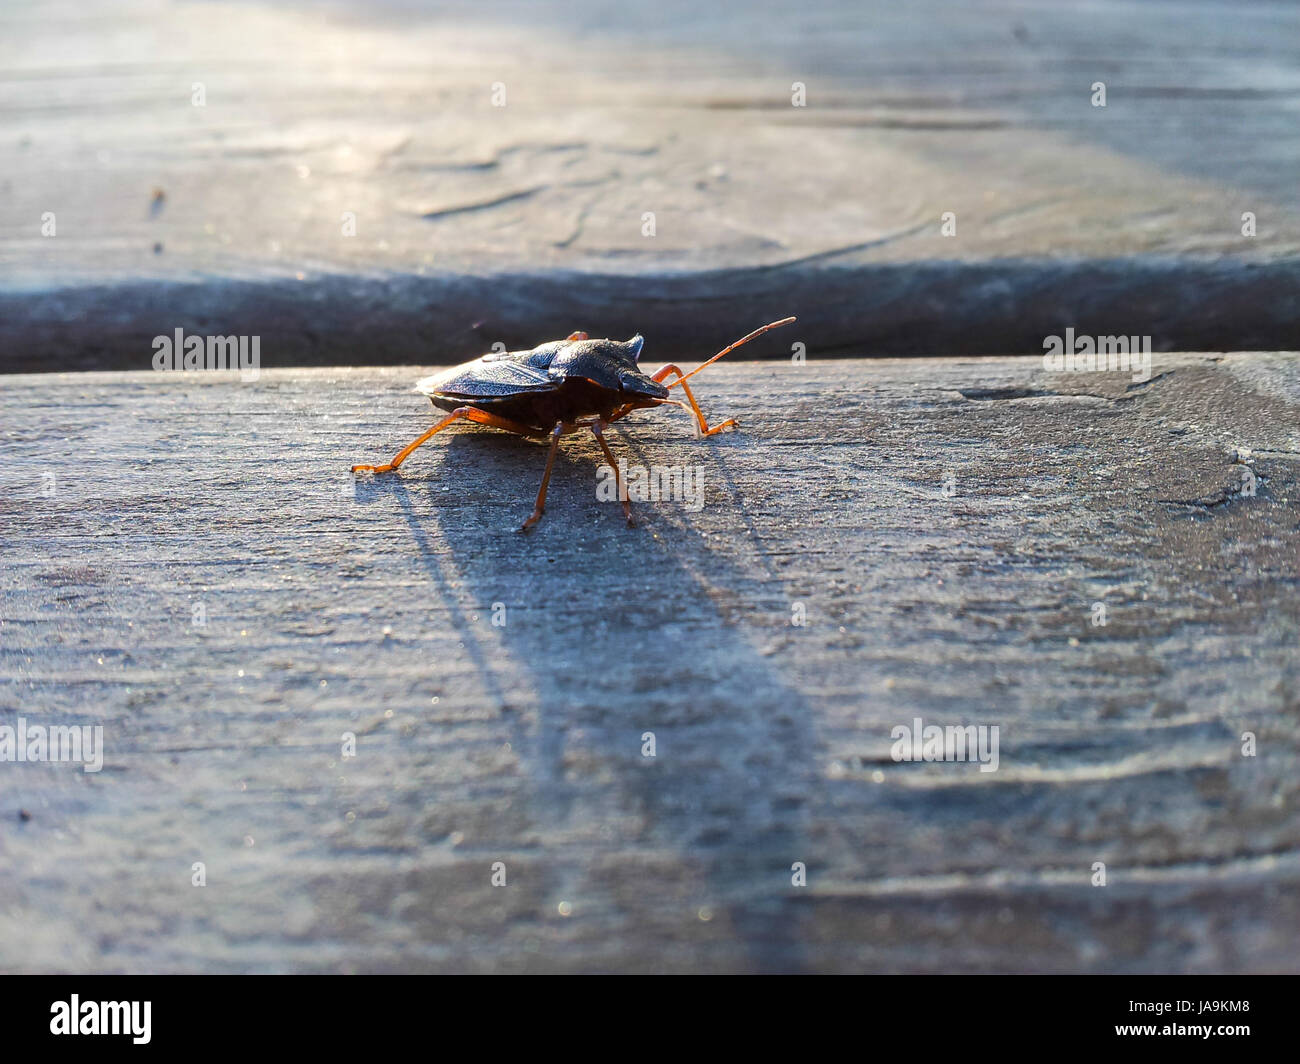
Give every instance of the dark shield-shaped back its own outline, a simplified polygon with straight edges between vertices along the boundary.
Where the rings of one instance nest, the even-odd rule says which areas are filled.
[[[604,388],[625,392],[629,399],[639,397],[667,398],[669,391],[640,371],[637,365],[644,341],[639,334],[625,343],[606,339],[577,341],[568,344],[553,356],[549,369],[549,375],[563,379],[584,378]]]
[[[446,410],[465,404],[516,420],[533,427],[549,429],[548,418],[567,420],[588,415],[604,415],[623,403],[666,399],[669,390],[638,370],[637,363],[644,341],[639,334],[626,342],[602,339],[552,341],[529,350],[489,354],[418,381],[415,389]]]

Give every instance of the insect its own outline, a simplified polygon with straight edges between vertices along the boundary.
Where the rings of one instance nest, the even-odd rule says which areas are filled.
[[[763,326],[730,345],[687,374],[672,363],[648,376],[637,367],[644,341],[639,333],[626,342],[590,338],[582,331],[525,351],[491,353],[420,380],[414,389],[430,398],[434,406],[451,413],[401,450],[385,466],[355,465],[351,472],[394,472],[411,453],[441,430],[461,418],[527,437],[550,438],[549,451],[533,513],[517,531],[526,532],[542,518],[552,468],[561,437],[589,428],[613,470],[628,526],[634,526],[630,505],[604,434],[608,425],[639,409],[668,405],[686,408],[686,403],[670,398],[670,389],[680,385],[702,436],[710,436],[738,424],[733,418],[710,427],[686,381],[708,365],[769,330],[794,322],[794,316]]]

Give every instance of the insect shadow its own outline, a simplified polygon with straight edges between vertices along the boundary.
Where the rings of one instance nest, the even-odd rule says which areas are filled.
[[[523,487],[534,479],[539,446],[502,435],[465,431],[448,439],[441,469],[374,484],[370,500],[392,499],[429,578],[431,594],[454,606],[448,614],[521,767],[532,838],[555,881],[587,906],[620,913],[623,954],[655,969],[672,957],[713,957],[715,966],[766,972],[804,969],[800,927],[809,910],[791,879],[794,862],[815,863],[809,829],[816,784],[812,712],[800,690],[758,649],[766,631],[789,620],[772,607],[774,575],[759,562],[752,571],[711,548],[695,514],[671,503],[642,504],[636,511],[642,527],[629,534],[617,503],[595,500],[599,451],[587,440],[566,447],[556,467],[551,520],[528,537],[513,534]],[[505,827],[501,838],[476,840],[494,852],[517,853],[524,842]],[[725,448],[683,441],[706,466],[724,460]],[[735,494],[710,503],[748,517]],[[622,434],[617,443],[644,461],[646,452]],[[490,625],[493,603],[504,606],[504,626]],[[484,506],[493,499],[488,520],[500,534],[484,533]],[[456,470],[456,489],[443,491],[450,470]],[[656,756],[643,756],[652,734]]]

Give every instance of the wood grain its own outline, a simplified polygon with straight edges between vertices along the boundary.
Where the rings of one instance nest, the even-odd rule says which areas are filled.
[[[705,506],[643,502],[635,531],[595,495],[595,445],[566,440],[542,524],[517,536],[541,473],[542,447],[488,430],[450,428],[389,479],[351,479],[349,464],[386,458],[432,421],[412,368],[270,371],[254,384],[208,374],[43,375],[5,378],[0,506],[0,720],[103,725],[107,754],[98,775],[72,765],[0,764],[0,968],[11,971],[1144,971],[1291,970],[1300,920],[1297,725],[1300,361],[1294,354],[1157,355],[1152,380],[1045,373],[1037,359],[721,363],[697,379],[709,415],[741,417],[741,432],[699,441],[681,412],[629,417],[612,444],[633,463],[704,467]],[[1000,768],[893,761],[890,729],[913,721],[1000,726]],[[1242,757],[1242,733],[1257,736],[1258,757]],[[806,863],[807,887],[791,886],[793,863]],[[207,886],[191,886],[193,862],[206,864]],[[357,735],[357,756],[340,756],[345,732]],[[1090,885],[1096,861],[1107,864],[1107,886]],[[641,756],[644,732],[656,735],[657,757]],[[499,860],[508,885],[489,885]]]
[[[1294,348],[1300,257],[1295,102],[1300,92],[1300,8],[1235,0],[1095,0],[1082,8],[1043,0],[920,1],[884,8],[851,0],[813,0],[789,21],[753,4],[703,5],[685,0],[612,9],[604,0],[456,3],[160,3],[156,0],[6,4],[0,28],[0,372],[149,368],[152,337],[174,331],[261,336],[268,366],[448,362],[581,329],[600,335],[655,334],[666,358],[698,358],[775,315],[798,314],[810,352],[863,355],[1031,353],[1067,324],[1096,333],[1148,334],[1162,350]],[[1106,107],[1092,106],[1097,82],[1107,85]]]

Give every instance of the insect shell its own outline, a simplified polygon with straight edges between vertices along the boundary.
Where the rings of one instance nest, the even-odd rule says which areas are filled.
[[[737,425],[731,418],[710,428],[686,380],[733,350],[768,331],[795,321],[791,317],[761,327],[726,348],[687,374],[671,363],[649,376],[641,372],[637,365],[644,341],[640,334],[625,342],[591,338],[579,331],[562,340],[546,343],[530,350],[489,354],[418,381],[416,391],[429,397],[435,406],[451,412],[383,465],[354,465],[351,472],[392,473],[415,449],[452,423],[461,418],[524,436],[550,435],[551,443],[534,510],[518,531],[527,531],[542,518],[551,471],[561,437],[585,429],[592,433],[611,468],[617,463],[603,435],[608,425],[635,410],[668,404],[691,409],[701,435],[710,436]],[[619,493],[628,526],[634,525],[629,502],[620,482]],[[681,385],[686,402],[669,398],[669,389]],[[660,382],[675,374],[677,378],[666,385]]]
[[[626,341],[587,338],[586,333],[574,333],[567,339],[547,342],[531,350],[491,353],[420,380],[414,390],[428,396],[436,407],[450,411],[469,406],[522,425],[544,436],[558,423],[571,424],[582,418],[608,419],[622,409],[654,406],[669,398],[669,389],[639,370],[638,362],[645,339],[639,334]]]

